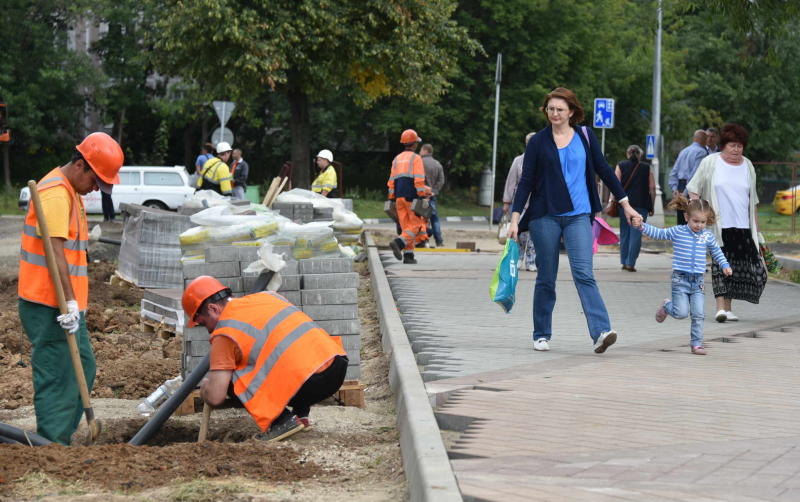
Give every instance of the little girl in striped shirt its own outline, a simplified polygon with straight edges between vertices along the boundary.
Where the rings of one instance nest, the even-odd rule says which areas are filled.
[[[712,232],[706,229],[706,225],[713,225],[716,219],[715,212],[707,201],[699,199],[689,201],[683,195],[673,198],[668,207],[683,210],[688,224],[663,229],[644,223],[641,218],[632,218],[632,225],[653,239],[671,240],[673,244],[672,280],[672,299],[665,299],[655,314],[656,322],[663,322],[668,315],[677,319],[682,319],[691,316],[691,353],[699,355],[707,354],[703,345],[704,303],[704,276],[706,264],[706,251],[708,251],[727,277],[733,273]]]

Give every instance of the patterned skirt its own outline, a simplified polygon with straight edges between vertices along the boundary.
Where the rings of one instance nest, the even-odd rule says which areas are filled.
[[[733,271],[731,276],[724,276],[721,269],[716,263],[712,263],[712,284],[715,297],[724,297],[731,300],[744,300],[751,303],[758,304],[767,281],[767,271],[752,239],[751,229],[731,228],[723,228],[722,233],[723,246],[721,248]]]

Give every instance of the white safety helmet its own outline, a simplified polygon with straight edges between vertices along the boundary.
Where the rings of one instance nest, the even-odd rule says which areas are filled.
[[[216,152],[219,154],[227,152],[232,151],[232,147],[231,146],[228,142],[222,141],[216,144]]]
[[[322,158],[327,160],[332,163],[333,161],[333,155],[331,151],[326,149],[323,149],[317,154],[316,158]]]

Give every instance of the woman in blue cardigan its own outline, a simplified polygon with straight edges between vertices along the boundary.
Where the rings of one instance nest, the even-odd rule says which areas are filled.
[[[547,351],[552,334],[552,314],[555,304],[560,241],[563,236],[574,281],[587,322],[595,353],[602,353],[617,340],[617,334],[611,327],[607,311],[593,275],[592,264],[592,222],[595,213],[602,210],[595,182],[595,174],[604,181],[620,204],[628,221],[639,214],[630,205],[621,183],[605,159],[596,138],[590,129],[576,125],[583,121],[584,111],[574,92],[564,88],[556,88],[546,96],[541,109],[551,124],[534,136],[526,147],[522,174],[514,200],[508,236],[516,239],[520,228],[530,232],[537,253],[536,264],[538,269],[533,300],[534,350]],[[528,207],[520,222],[520,214],[530,196]]]

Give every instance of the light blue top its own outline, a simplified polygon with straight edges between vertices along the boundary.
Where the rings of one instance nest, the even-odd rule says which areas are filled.
[[[566,147],[558,149],[558,152],[562,171],[573,206],[573,210],[569,212],[560,214],[557,216],[571,216],[591,213],[591,208],[587,186],[586,175],[586,151],[578,136],[579,132],[575,132],[571,141]]]
[[[665,240],[671,240],[673,244],[673,253],[672,270],[701,274],[705,273],[706,259],[707,249],[716,263],[723,269],[730,267],[723,253],[717,243],[713,233],[706,229],[696,233],[691,230],[687,225],[674,226],[667,229],[662,229],[645,223],[642,228],[644,234],[654,239]]]
[[[678,189],[679,181],[681,179],[688,181],[692,178],[702,160],[706,157],[708,153],[704,146],[698,143],[694,142],[680,152],[670,173],[668,179],[668,184],[673,191]]]

